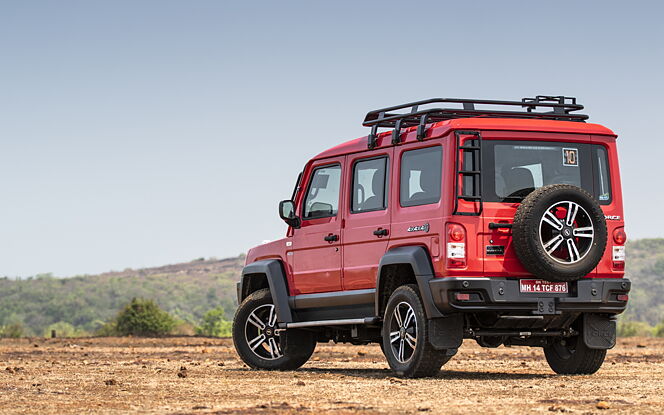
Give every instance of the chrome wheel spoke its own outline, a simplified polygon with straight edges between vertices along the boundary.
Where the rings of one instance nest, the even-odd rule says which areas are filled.
[[[566,218],[566,225],[568,226],[572,226],[579,209],[579,205],[575,203],[571,202],[568,203],[568,208]]]
[[[414,350],[416,347],[417,341],[415,337],[408,333],[406,333],[405,338],[406,341],[410,347]]]
[[[252,324],[261,330],[264,330],[266,326],[255,313],[255,311],[250,314],[248,318],[248,322]]]
[[[400,362],[404,362],[404,358],[405,340],[403,339],[400,340],[399,348],[399,352],[398,359]]]
[[[593,238],[594,234],[594,229],[591,225],[591,227],[583,227],[577,228],[573,230],[573,235],[577,237],[592,238]]]
[[[579,252],[575,243],[572,239],[568,239],[567,242],[567,246],[569,254],[570,262],[575,262],[579,260],[580,258]]]
[[[260,334],[260,335],[249,341],[248,343],[252,351],[255,351],[259,346],[265,342],[266,338],[265,334]]]
[[[410,324],[412,320],[415,316],[415,314],[412,308],[409,308],[406,314],[406,317],[403,326],[405,328],[407,328]]]
[[[390,332],[390,343],[392,344],[399,340],[400,338],[400,332],[398,331],[393,331],[395,332]]]
[[[278,345],[275,339],[273,338],[268,339],[268,343],[270,354],[273,359],[281,356],[281,353]]]
[[[547,242],[544,246],[544,248],[548,254],[550,254],[557,249],[564,239],[561,235],[558,235]]]
[[[560,231],[563,227],[563,225],[557,217],[549,210],[544,214],[542,220],[547,223],[555,229]]]
[[[397,306],[394,310],[394,316],[399,327],[401,327],[403,326],[403,322],[401,314],[399,308],[398,304]]]
[[[269,326],[273,326],[276,324],[277,316],[275,311],[275,307],[273,304],[270,309],[270,310],[268,318],[268,324]]]

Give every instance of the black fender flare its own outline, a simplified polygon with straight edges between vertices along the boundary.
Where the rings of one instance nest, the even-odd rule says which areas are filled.
[[[256,261],[243,267],[241,279],[237,284],[238,305],[246,298],[243,287],[248,278],[252,275],[259,274],[265,275],[267,280],[275,307],[279,323],[288,323],[293,322],[292,312],[288,301],[289,295],[286,276],[281,261],[274,259]]]
[[[403,246],[391,249],[386,252],[380,260],[377,275],[375,305],[375,314],[380,317],[381,299],[380,293],[382,286],[381,278],[383,267],[390,265],[400,265],[405,264],[410,265],[414,273],[426,313],[428,319],[445,317],[435,306],[429,283],[434,276],[433,269],[429,255],[425,248],[421,246]]]

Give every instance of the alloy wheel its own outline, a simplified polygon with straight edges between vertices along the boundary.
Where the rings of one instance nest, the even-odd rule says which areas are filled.
[[[274,360],[283,356],[279,339],[280,333],[277,329],[277,317],[274,304],[263,304],[252,311],[249,315],[245,323],[245,339],[252,352],[262,359],[270,360]]]
[[[400,302],[394,309],[390,323],[390,344],[393,354],[399,363],[406,363],[414,354],[417,344],[417,321],[414,310],[410,304],[406,302]]]
[[[589,252],[594,240],[594,229],[592,219],[586,210],[576,202],[568,201],[561,201],[553,204],[545,211],[540,221],[539,230],[540,242],[545,252],[551,259],[564,264],[574,264],[583,259]]]

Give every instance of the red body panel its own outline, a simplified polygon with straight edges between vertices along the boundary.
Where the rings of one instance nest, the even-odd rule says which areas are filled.
[[[291,295],[375,288],[378,264],[387,249],[405,245],[419,245],[425,247],[430,254],[436,276],[491,277],[531,277],[518,261],[511,245],[511,232],[506,229],[489,230],[489,222],[511,223],[519,203],[484,202],[482,216],[466,216],[454,215],[456,147],[455,131],[480,131],[483,140],[522,140],[601,144],[607,148],[612,194],[612,202],[601,207],[607,216],[608,236],[607,249],[598,266],[587,278],[623,278],[624,270],[614,268],[612,253],[614,229],[624,226],[621,185],[614,132],[600,125],[574,122],[515,119],[468,118],[445,121],[430,126],[424,141],[416,141],[414,128],[403,129],[400,146],[391,145],[391,132],[378,135],[376,149],[368,150],[365,137],[350,141],[319,154],[304,169],[301,190],[294,201],[298,215],[302,214],[303,197],[315,167],[336,162],[342,166],[342,182],[338,216],[304,221],[299,229],[289,228],[287,238],[254,248],[247,254],[247,264],[265,258],[279,258],[285,263]],[[443,147],[441,198],[438,203],[408,207],[399,206],[400,162],[404,151],[436,145]],[[355,213],[350,212],[353,165],[359,159],[375,157],[386,154],[390,159],[388,209],[379,211]],[[460,224],[465,231],[466,265],[458,268],[449,268],[447,261],[447,223]],[[505,255],[486,255],[487,245],[505,245]],[[468,212],[478,207],[476,203],[461,201],[458,210]],[[373,230],[388,229],[388,236],[375,236]],[[427,224],[427,231],[408,231],[412,227]],[[338,241],[329,242],[322,239],[329,235],[338,235]]]

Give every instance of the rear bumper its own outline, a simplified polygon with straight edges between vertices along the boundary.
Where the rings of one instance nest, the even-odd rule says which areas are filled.
[[[560,314],[564,312],[582,312],[616,314],[623,312],[627,306],[627,302],[618,300],[616,296],[630,292],[631,282],[627,279],[585,279],[568,283],[570,293],[564,294],[526,293],[520,293],[519,279],[493,278],[434,278],[428,281],[435,307],[442,313],[497,311],[541,315],[549,315]],[[456,293],[471,293],[471,301],[462,301],[456,300]]]

